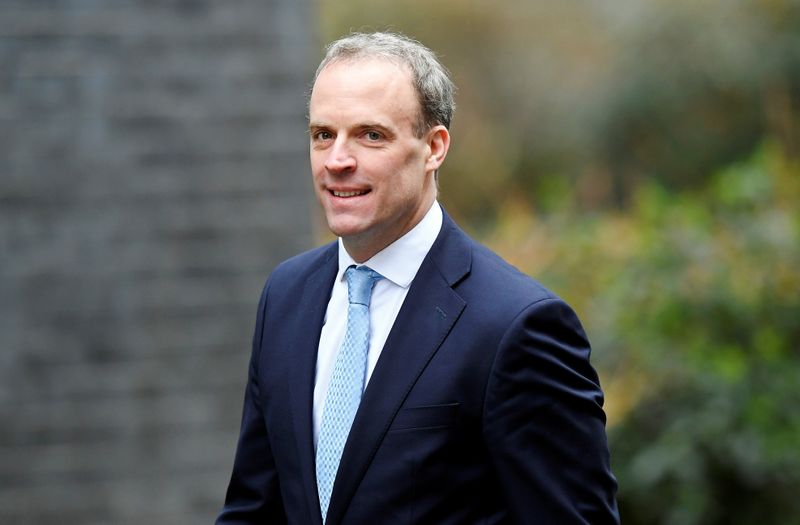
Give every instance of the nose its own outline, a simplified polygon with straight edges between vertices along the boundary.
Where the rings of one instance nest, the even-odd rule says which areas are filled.
[[[328,155],[325,161],[325,169],[332,173],[346,173],[354,170],[356,166],[356,160],[346,143],[343,137],[338,137],[329,150]]]

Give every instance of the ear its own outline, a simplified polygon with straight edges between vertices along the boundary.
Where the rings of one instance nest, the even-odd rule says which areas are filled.
[[[450,140],[449,132],[445,126],[441,125],[436,125],[427,132],[426,137],[427,144],[430,152],[425,164],[426,172],[437,171],[445,159],[449,148]]]

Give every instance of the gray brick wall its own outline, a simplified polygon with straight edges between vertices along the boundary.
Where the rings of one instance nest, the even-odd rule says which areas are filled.
[[[0,422],[0,524],[192,524],[212,522],[222,500],[233,458],[256,303],[264,278],[278,261],[311,245],[311,205],[303,95],[312,68],[311,2],[294,0],[162,1],[128,0],[3,0],[0,8]]]

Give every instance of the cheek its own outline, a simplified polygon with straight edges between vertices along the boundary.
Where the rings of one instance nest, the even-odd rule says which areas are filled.
[[[322,161],[319,155],[312,152],[309,157],[312,176],[317,177],[319,173],[322,166]]]
[[[395,159],[396,172],[399,178],[403,180],[398,182],[408,188],[416,187],[420,185],[424,179],[425,175],[425,163],[419,151],[412,150]]]
[[[317,193],[318,192],[322,191],[322,187],[324,183],[325,177],[325,172],[323,168],[316,166],[312,163],[311,167],[311,171],[312,185]]]

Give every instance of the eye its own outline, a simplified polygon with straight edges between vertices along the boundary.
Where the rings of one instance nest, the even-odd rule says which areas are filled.
[[[313,139],[319,141],[324,141],[329,140],[333,138],[333,134],[328,131],[324,130],[320,130],[313,133],[312,136]]]
[[[366,139],[370,141],[378,141],[382,139],[383,137],[379,132],[375,131],[367,131],[365,134]]]

